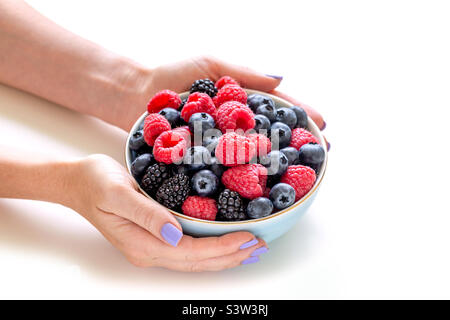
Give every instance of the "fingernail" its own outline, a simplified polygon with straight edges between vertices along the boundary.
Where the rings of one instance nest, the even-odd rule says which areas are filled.
[[[254,239],[250,241],[246,243],[245,243],[242,245],[240,247],[241,250],[244,249],[248,248],[258,243],[258,240],[256,239]]]
[[[319,130],[323,131],[326,127],[326,123],[327,122],[323,121],[323,125],[321,129]]]
[[[255,263],[259,261],[259,257],[255,256],[256,257],[250,257],[246,259],[241,262],[242,265],[248,264]]]
[[[267,247],[261,247],[259,248],[254,250],[251,255],[252,257],[256,257],[260,255],[261,254],[265,253],[269,250],[268,249]]]
[[[183,235],[183,233],[171,223],[166,223],[161,229],[161,236],[171,245],[175,247],[177,246],[179,242]]]
[[[330,144],[327,140],[327,151],[331,150],[330,149]]]
[[[266,76],[279,80],[282,80],[283,78],[283,76],[272,75],[266,74]]]

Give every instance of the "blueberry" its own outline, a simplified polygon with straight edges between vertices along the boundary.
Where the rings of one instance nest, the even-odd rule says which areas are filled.
[[[166,118],[172,127],[174,127],[180,124],[181,116],[181,112],[173,108],[165,108],[160,111],[159,110],[159,114]]]
[[[195,135],[198,134],[202,134],[206,131],[215,127],[215,123],[214,120],[211,115],[210,115],[206,113],[202,112],[200,113],[194,113],[190,118],[188,123],[190,131]]]
[[[292,205],[295,201],[296,192],[295,191],[293,187],[285,183],[279,183],[275,185],[274,185],[270,191],[269,193],[269,197],[273,204],[275,208],[280,209],[284,209]]]
[[[248,106],[255,112],[258,107],[265,104],[265,105],[269,105],[273,107],[275,110],[275,104],[273,100],[269,97],[264,95],[258,94],[252,94],[248,96],[247,101]]]
[[[201,170],[194,174],[192,178],[192,187],[195,192],[200,196],[210,196],[217,192],[219,184],[219,180],[217,176],[213,172],[209,170]]]
[[[286,147],[280,150],[280,152],[281,152],[287,157],[289,166],[290,165],[293,165],[298,164],[299,160],[298,159],[298,152],[296,148],[292,147]]]
[[[290,108],[283,107],[276,110],[276,121],[279,121],[286,124],[287,125],[292,129],[296,126],[297,122],[297,117],[295,112]]]
[[[264,129],[266,133],[269,131],[271,123],[269,119],[265,116],[261,114],[257,114],[254,118],[255,122],[255,126],[254,129],[258,132],[263,133],[262,129],[263,131]]]
[[[256,114],[260,114],[265,116],[272,122],[274,122],[276,119],[275,107],[268,104],[261,104],[256,110]]]
[[[213,157],[215,154],[215,150],[217,146],[219,139],[217,136],[209,136],[211,137],[204,138],[202,143],[204,147],[206,147]]]
[[[265,217],[271,214],[273,210],[273,204],[268,198],[260,197],[249,202],[247,208],[247,214],[250,218],[255,219]]]
[[[275,149],[280,149],[289,146],[291,139],[291,137],[292,133],[290,128],[285,124],[281,122],[276,122],[271,125],[270,136],[272,137],[270,137],[272,144],[272,148]]]
[[[147,168],[153,161],[153,155],[149,153],[147,153],[139,156],[132,162],[131,167],[131,171],[132,175],[136,178],[138,178],[144,173]]]
[[[295,127],[300,128],[307,128],[308,124],[308,116],[304,109],[298,106],[294,106],[290,108],[295,112],[297,118],[297,122]]]
[[[298,154],[300,163],[306,165],[320,165],[324,160],[325,156],[325,152],[323,148],[323,147],[318,144],[315,144],[310,143],[303,145],[299,150]]]
[[[260,160],[260,163],[265,166],[268,170],[268,175],[281,175],[287,170],[288,166],[289,165],[287,156],[283,153],[279,151],[275,150],[273,150],[266,155],[262,156]]]
[[[189,171],[198,171],[204,169],[210,162],[211,157],[210,153],[207,148],[206,148],[202,146],[195,146],[188,149],[185,156],[184,157],[183,162]]]
[[[226,169],[223,165],[218,162],[217,158],[213,157],[212,157],[209,164],[209,169],[219,178],[221,178],[222,174],[224,173]]]
[[[218,143],[219,139],[222,134],[220,130],[216,129],[211,129],[211,130],[206,131],[203,137],[202,145],[207,148],[210,152],[213,157],[215,154],[215,150]]]
[[[144,139],[143,132],[143,130],[138,130],[140,131],[136,131],[130,138],[129,141],[129,148],[132,150],[137,150],[144,146],[146,143]]]

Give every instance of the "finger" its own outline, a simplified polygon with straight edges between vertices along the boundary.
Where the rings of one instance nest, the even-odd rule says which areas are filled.
[[[276,90],[272,91],[271,93],[296,105],[302,108],[306,111],[308,115],[317,125],[320,129],[321,130],[325,129],[326,124],[322,117],[320,113],[315,110],[311,107],[286,94]]]
[[[324,139],[327,147],[327,151],[330,151],[330,147],[332,146],[330,144],[324,135],[323,137]]]
[[[194,261],[228,255],[248,248],[257,246],[259,243],[253,234],[246,232],[234,232],[218,237],[195,238],[184,235],[179,244],[176,248],[168,248],[162,252],[158,250],[157,255],[173,260]]]
[[[179,271],[192,272],[214,271],[218,271],[233,268],[243,264],[253,263],[259,261],[259,255],[267,251],[267,245],[262,239],[258,239],[258,244],[242,250],[237,251],[231,254],[207,259],[190,261],[175,261],[168,259],[158,259],[158,265],[170,269]]]
[[[275,89],[281,83],[282,77],[266,75],[258,72],[246,67],[235,65],[220,61],[217,64],[218,73],[222,76],[228,75],[238,81],[241,86],[246,88],[269,92]]]
[[[164,207],[152,200],[147,198],[140,193],[132,189],[127,189],[120,193],[120,197],[115,197],[112,206],[116,214],[135,223],[148,231],[157,238],[170,245],[176,247],[183,236],[181,227],[179,223],[169,211]]]

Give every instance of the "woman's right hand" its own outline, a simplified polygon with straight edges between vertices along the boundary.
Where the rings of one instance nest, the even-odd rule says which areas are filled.
[[[196,238],[182,234],[180,224],[166,208],[141,194],[135,181],[122,166],[110,157],[103,155],[92,155],[77,162],[71,182],[69,187],[73,196],[67,205],[81,214],[101,232],[115,247],[119,249],[132,264],[142,267],[162,267],[174,270],[185,271],[216,271],[258,261],[257,254],[267,249],[255,250],[261,247],[266,247],[266,243],[261,239],[257,239],[249,232],[235,232],[218,237]]]

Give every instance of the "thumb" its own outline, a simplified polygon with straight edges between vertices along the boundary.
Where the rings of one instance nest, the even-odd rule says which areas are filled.
[[[233,78],[238,81],[241,86],[246,88],[269,92],[275,89],[280,83],[283,77],[266,75],[258,72],[246,67],[231,64],[224,62],[218,62],[217,65],[219,74],[223,76],[227,75]]]
[[[179,223],[171,213],[164,207],[153,200],[149,199],[137,191],[133,190],[126,190],[117,200],[115,206],[115,213],[120,216],[133,222],[150,232],[153,235],[164,242],[176,247],[183,236],[182,229]]]

